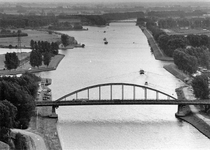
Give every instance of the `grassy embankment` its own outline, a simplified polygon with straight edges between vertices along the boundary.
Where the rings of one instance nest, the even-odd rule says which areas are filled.
[[[207,122],[205,118],[206,118],[210,119],[209,114],[206,114],[200,111],[199,112],[199,108],[197,108],[198,110],[196,113],[191,110],[190,106],[186,106],[184,111],[188,114],[187,115],[183,117],[179,117],[180,119],[185,121],[189,123],[193,126],[203,134],[209,138],[210,138],[210,122],[208,125],[208,120]],[[170,59],[169,59],[163,55],[162,55],[161,51],[155,42],[149,31],[144,28],[141,28],[148,40],[154,52],[155,58],[159,60],[172,60]],[[176,77],[184,82],[184,78],[185,80],[189,76],[184,73],[176,67],[174,63],[169,64],[171,65],[165,65],[164,67],[165,69]],[[186,86],[176,89],[178,99],[187,99],[187,96],[185,95],[193,95],[192,91],[191,91],[187,88],[190,86],[186,84]],[[182,34],[189,34],[193,32],[194,34],[195,30],[191,31],[187,30],[187,32],[183,33],[184,32],[182,29]],[[199,114],[200,116],[201,114],[202,118],[198,117]],[[205,33],[206,35],[206,32]],[[209,32],[208,33],[209,35]]]
[[[207,137],[210,138],[210,124],[207,123],[209,122],[205,120],[207,119],[205,118],[210,119],[209,114],[204,114],[206,113],[201,112],[199,108],[196,108],[199,110],[196,112],[192,112],[190,106],[185,106],[184,110],[187,114],[187,115],[183,117],[179,117],[179,119],[180,119],[187,122],[193,126],[203,134]],[[167,65],[169,66],[165,66],[165,69],[175,76],[181,80],[185,79],[188,76],[183,73],[183,72],[178,69],[173,65]],[[177,95],[179,100],[180,99],[188,99],[186,95],[193,95],[192,91],[191,91],[188,89],[189,85],[186,85],[186,86],[176,89]],[[198,117],[199,114],[200,116],[201,114],[202,118]]]
[[[143,33],[144,33],[148,40],[149,46],[150,44],[151,50],[152,50],[155,57],[155,59],[165,61],[173,61],[173,58],[166,56],[160,49],[154,39],[150,32],[144,27],[140,26],[141,29]]]

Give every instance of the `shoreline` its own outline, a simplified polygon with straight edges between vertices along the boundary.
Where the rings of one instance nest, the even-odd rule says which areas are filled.
[[[19,67],[19,68],[11,70],[0,70],[0,75],[14,75],[21,74],[27,72],[32,73],[36,73],[45,71],[49,71],[56,70],[57,67],[60,62],[64,57],[66,55],[61,54],[57,54],[59,55],[54,55],[56,56],[52,57],[52,59],[48,67],[43,65],[41,67],[37,68],[31,68],[31,65],[30,67],[29,62],[25,63],[24,65]]]
[[[15,133],[19,132],[26,138],[27,142],[27,147],[31,150],[62,150],[62,148],[59,137],[57,127],[57,118],[50,118],[49,115],[51,115],[52,111],[52,107],[36,107],[35,112],[35,113],[30,120],[28,129],[24,130],[14,129]],[[60,54],[53,56],[50,63],[48,67],[44,65],[38,68],[32,68],[29,63],[29,61],[25,63],[20,67],[18,69],[9,71],[10,70],[0,70],[0,75],[15,75],[26,72],[36,73],[39,72],[56,70],[58,66],[61,61],[65,56],[66,55]],[[41,82],[44,83],[40,86],[42,90],[42,95],[41,93],[37,100],[43,100],[44,92],[45,94],[46,89],[50,89],[47,86],[51,83],[51,79],[50,82],[43,78]],[[1,58],[2,60],[3,58],[3,54]],[[1,143],[0,147],[3,145]],[[52,100],[52,98],[49,99]]]
[[[41,136],[43,138],[44,144],[45,144],[47,148],[43,150],[62,150],[62,146],[61,145],[59,135],[58,137],[57,122],[58,118],[50,118],[49,115],[51,115],[52,111],[52,107],[36,107],[35,114],[31,119],[29,128],[26,130],[28,131]],[[30,71],[34,73],[36,72],[40,72],[47,71],[56,70],[59,64],[64,57],[66,55],[60,54],[59,54],[52,58],[52,59],[48,67],[44,67],[41,69],[33,69]],[[48,86],[49,85],[46,79],[42,78],[41,84],[42,82],[42,88],[43,93],[41,94],[40,95],[38,100],[43,100],[44,91],[43,89],[49,89]],[[52,99],[52,95],[50,99],[51,101]]]
[[[52,107],[37,107],[36,109],[36,113],[31,119],[29,129],[30,132],[40,135],[43,139],[46,145],[47,149],[52,150],[62,150],[62,146],[61,145],[59,135],[58,137],[57,122],[58,118],[50,118],[49,116],[52,112]],[[47,71],[56,70],[59,64],[64,57],[66,55],[61,55],[61,54],[54,56],[49,65],[49,68],[46,68],[46,67],[40,70],[32,70],[33,74],[35,72],[40,72]],[[45,79],[42,78],[43,85],[43,89],[49,89]],[[43,95],[40,95],[39,100],[43,100]],[[49,99],[52,100],[52,97]]]
[[[152,51],[156,60],[167,61],[173,61],[173,58],[166,56],[158,46],[150,32],[145,28],[147,27],[140,26],[139,27],[145,35],[148,41],[149,46],[151,47],[151,51]]]
[[[191,106],[185,106],[184,110],[182,111],[186,112],[186,116],[182,117],[177,117],[177,118],[182,120],[190,124],[197,129],[197,130],[208,138],[210,139],[210,117],[203,113],[193,105],[189,105]],[[194,99],[192,91],[189,90],[189,85],[187,85],[176,89],[177,91],[177,95],[179,99]],[[188,76],[176,68],[174,64],[171,64],[163,67],[173,75],[179,79],[183,81]],[[195,109],[194,111],[192,110]]]
[[[58,134],[57,127],[57,118],[50,118],[49,116],[51,115],[52,111],[52,107],[36,107],[34,116],[31,118],[28,129],[24,130],[21,130],[21,131],[17,129],[16,131],[18,131],[24,136],[26,137],[27,143],[29,150],[62,150],[62,148]],[[35,73],[39,72],[56,70],[58,66],[61,61],[65,56],[66,55],[60,54],[53,56],[50,63],[48,67],[44,65],[38,68],[31,68],[29,62],[25,63],[25,64],[16,70],[8,71],[10,70],[0,70],[0,75],[15,75],[26,72]],[[42,95],[41,93],[37,100],[43,100],[44,92],[46,89],[50,89],[46,86],[48,86],[49,80],[47,82],[46,79],[42,78],[42,86],[40,86],[42,90]],[[31,70],[27,70],[30,66]],[[42,144],[41,149],[40,148],[40,144],[41,146]],[[49,99],[52,100],[52,97]],[[51,84],[51,79],[50,82]],[[38,137],[40,138],[35,138]]]
[[[197,130],[208,138],[210,139],[210,117],[200,111],[200,110],[193,106],[186,106],[184,110],[187,114],[186,116],[182,117],[176,117],[190,124],[197,129]],[[173,75],[178,79],[186,83],[186,86],[182,87],[176,89],[178,98],[183,99],[192,99],[193,93],[188,89],[189,87],[186,82],[186,79],[189,78],[188,75],[187,75],[177,68],[174,63],[170,63],[172,64],[166,65],[163,68]],[[150,46],[153,51],[156,60],[169,61],[173,62],[173,58],[172,58],[165,56],[159,48],[150,32],[144,27],[140,26],[139,25],[140,28],[147,38]],[[193,109],[196,109],[196,112],[193,112]]]

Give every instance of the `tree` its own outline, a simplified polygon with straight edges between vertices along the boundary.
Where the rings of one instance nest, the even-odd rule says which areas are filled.
[[[200,47],[193,48],[195,47],[193,47],[185,49],[185,52],[188,54],[197,58],[198,65],[204,67],[208,69],[210,68],[210,53],[208,49],[204,46]]]
[[[42,57],[41,53],[37,50],[32,50],[30,56],[30,63],[32,67],[38,67],[42,65]]]
[[[0,141],[5,141],[3,142],[9,143],[10,133],[10,128],[13,128],[14,127],[16,122],[15,123],[15,118],[17,113],[17,109],[13,104],[6,100],[2,100],[4,101],[0,101]]]
[[[55,55],[59,54],[58,53],[59,46],[57,42],[54,43],[53,41],[51,44],[52,49],[52,53]]]
[[[184,49],[179,48],[181,49],[176,49],[173,54],[174,62],[179,69],[190,74],[192,74],[196,72],[198,68],[198,64],[197,59],[194,55],[191,55]]]
[[[44,63],[44,65],[47,65],[48,66],[51,60],[51,54],[49,52],[45,52],[44,55],[43,59]]]
[[[32,74],[26,73],[19,77],[1,77],[0,80],[0,101],[5,99],[7,100],[14,105],[17,109],[17,114],[15,120],[16,122],[15,127],[23,128],[27,128],[29,124],[30,119],[34,112],[35,106],[35,101],[36,95],[38,88],[39,87],[38,82],[40,79],[34,75]],[[0,124],[2,123],[1,121]]]
[[[195,35],[191,34],[187,36],[187,40],[188,40],[190,45],[194,47],[198,47],[201,46],[201,37],[199,35]]]
[[[66,47],[68,44],[69,46],[69,36],[65,34],[62,34],[61,36],[61,40],[62,44]]]
[[[159,36],[157,41],[159,45],[159,46],[164,52],[167,51],[168,45],[167,44],[169,39],[170,39],[168,35],[167,34],[163,34]]]
[[[34,50],[34,46],[35,46],[34,40],[31,40],[30,43],[31,49]]]
[[[201,76],[197,76],[193,79],[192,83],[192,87],[194,91],[194,94],[196,98],[207,99],[209,98],[209,94],[208,81],[208,77],[205,75],[199,75]]]
[[[15,52],[11,53],[6,53],[5,55],[5,59],[4,64],[5,62],[5,67],[10,70],[11,69],[16,69],[19,65],[20,61],[19,61],[18,57]]]

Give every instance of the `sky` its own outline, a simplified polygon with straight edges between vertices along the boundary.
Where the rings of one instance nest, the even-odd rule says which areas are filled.
[[[182,2],[190,2],[188,1],[197,2],[210,2],[210,0],[0,0],[0,2],[57,2],[55,3],[62,2],[91,2],[89,3],[94,2],[100,2],[98,3],[105,2],[103,3],[108,2],[179,2],[177,1]]]

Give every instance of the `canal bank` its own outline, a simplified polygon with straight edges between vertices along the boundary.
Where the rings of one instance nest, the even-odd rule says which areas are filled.
[[[165,61],[173,61],[173,58],[166,56],[160,49],[154,39],[150,32],[151,31],[149,31],[145,28],[147,27],[139,26],[142,31],[145,35],[147,38],[149,46],[150,45],[152,53],[153,52],[155,59]]]
[[[177,117],[180,119],[186,122],[187,122],[193,126],[204,135],[209,138],[210,138],[210,119],[209,115],[202,112],[200,108],[193,105],[189,105],[191,106],[185,106],[183,110],[186,115],[187,116],[181,117]],[[184,99],[191,100],[195,99],[195,98],[192,91],[190,86],[188,85],[181,87],[176,89],[176,91],[178,99]],[[164,67],[164,68],[176,77],[184,82],[184,78],[185,80],[188,76],[178,69],[177,70],[176,66],[173,64],[165,66]]]
[[[194,106],[186,106],[183,111],[187,114],[186,116],[182,117],[177,117],[180,119],[187,122],[193,126],[203,134],[207,137],[210,138],[210,119],[209,115],[202,112],[201,112],[199,108]],[[173,59],[164,55],[158,46],[150,32],[144,27],[140,26],[141,29],[143,33],[144,33],[148,40],[148,44],[150,45],[152,51],[153,51],[155,58],[155,59],[165,61],[173,61]],[[189,78],[187,75],[177,68],[175,64],[173,63],[169,65],[165,65],[164,68],[165,69],[177,78],[184,82],[186,82],[186,79]],[[188,100],[194,99],[193,93],[189,85],[185,85],[187,86],[181,87],[176,89],[177,95],[179,99],[190,99]]]
[[[44,107],[42,108],[36,108],[35,114],[34,115],[31,119],[29,128],[20,132],[22,134],[26,137],[28,148],[34,150],[40,150],[40,147],[42,147],[41,150],[62,150],[57,130],[57,118],[49,118],[49,116],[52,112],[52,108],[50,107]],[[37,68],[31,68],[29,62],[25,63],[19,68],[15,70],[10,71],[8,70],[0,70],[0,75],[14,75],[23,73],[27,71],[33,73],[49,71],[56,70],[60,62],[64,57],[66,55],[60,54],[53,57],[52,58],[50,63],[49,66],[44,66]],[[48,86],[47,80],[41,80],[44,81],[43,86],[44,84],[43,90],[48,89],[47,84]],[[4,66],[4,57],[0,57],[0,66]],[[42,95],[41,97],[40,95],[38,100],[43,100],[43,99]],[[41,142],[43,144],[38,144]],[[35,138],[38,137],[40,138]],[[43,145],[45,146],[40,146]]]
[[[35,115],[31,118],[29,130],[28,128],[28,132],[29,131],[39,135],[44,139],[46,146],[48,149],[49,150],[62,150],[61,144],[60,141],[58,134],[57,127],[57,118],[50,118],[49,116],[51,115],[52,111],[52,107],[39,107],[41,108],[36,108],[36,110]],[[49,65],[49,68],[53,69],[51,70],[56,70],[60,62],[64,57],[64,55],[55,55],[57,56],[53,57]],[[47,80],[43,80],[42,78],[42,90],[49,89],[47,86],[48,86],[48,84]],[[44,94],[40,94],[39,99],[37,100],[42,101],[43,99]],[[45,71],[49,71],[44,69],[42,70],[35,70],[39,72]],[[49,100],[52,100],[52,96],[51,96]]]

